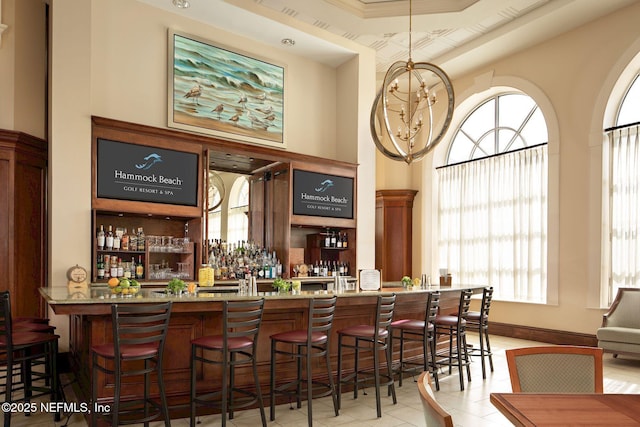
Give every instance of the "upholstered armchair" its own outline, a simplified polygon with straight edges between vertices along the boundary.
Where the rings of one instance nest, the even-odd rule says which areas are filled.
[[[640,288],[620,288],[608,312],[603,315],[603,320],[602,327],[597,330],[598,346],[617,357],[618,354],[627,354],[640,355]]]

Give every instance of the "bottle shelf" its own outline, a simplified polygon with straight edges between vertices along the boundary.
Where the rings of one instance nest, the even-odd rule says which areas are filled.
[[[124,228],[134,229],[143,228],[145,236],[145,250],[102,249],[98,249],[95,239],[92,251],[93,264],[91,278],[94,283],[106,283],[108,279],[98,279],[97,266],[98,259],[109,256],[119,258],[124,262],[130,262],[132,257],[138,262],[139,257],[144,269],[142,278],[135,279],[141,282],[159,280],[169,279],[174,276],[178,277],[184,280],[195,280],[199,256],[201,218],[173,218],[149,216],[143,216],[137,213],[128,213],[99,211],[93,210],[93,220],[94,230],[104,224],[109,226],[113,229]],[[164,243],[164,238],[171,239],[168,243]],[[176,244],[173,239],[181,243]]]
[[[137,251],[127,250],[121,250],[115,249],[117,250],[103,249],[96,249],[97,253],[100,254],[138,254],[140,255],[145,254],[146,251],[141,251],[135,250]]]

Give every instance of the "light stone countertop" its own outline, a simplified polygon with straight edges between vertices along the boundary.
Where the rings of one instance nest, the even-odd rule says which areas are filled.
[[[39,291],[47,303],[51,305],[132,303],[156,303],[171,300],[175,303],[186,303],[231,300],[254,299],[258,297],[268,299],[306,299],[324,295],[344,297],[371,296],[394,293],[398,294],[419,293],[438,291],[444,292],[453,291],[459,291],[463,289],[479,289],[483,287],[477,285],[446,287],[434,286],[427,288],[414,287],[410,288],[403,288],[399,282],[384,283],[381,290],[375,291],[350,290],[344,291],[326,291],[322,290],[310,291],[302,291],[296,294],[291,293],[281,294],[274,292],[259,292],[255,294],[241,294],[237,292],[237,286],[225,286],[199,287],[197,294],[167,295],[162,287],[154,288],[142,287],[138,294],[124,296],[112,294],[109,287],[102,285],[94,285],[87,288],[72,289],[65,286],[40,288]]]

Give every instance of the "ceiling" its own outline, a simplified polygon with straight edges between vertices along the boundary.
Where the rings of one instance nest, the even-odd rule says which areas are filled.
[[[411,20],[409,16],[410,0],[189,0],[190,8],[182,9],[173,6],[173,0],[137,0],[142,2],[213,26],[244,37],[335,67],[352,58],[364,46],[375,50],[377,78],[382,80],[387,69],[396,60],[406,61],[409,56],[409,40],[411,34],[411,57],[416,62],[431,62],[445,70],[453,79],[476,68],[528,47],[542,42],[633,3],[639,0],[412,0]],[[226,155],[212,160],[222,170],[248,173],[267,164],[234,155],[232,159]],[[284,46],[281,41],[286,38],[296,41],[294,45]]]
[[[541,42],[639,0],[411,0],[412,14],[409,20],[409,0],[189,0],[190,7],[182,10],[172,5],[172,0],[137,0],[145,3],[203,22],[233,33],[290,51],[298,56],[309,57],[331,66],[337,66],[355,55],[354,43],[376,50],[377,71],[380,79],[392,63],[399,60],[406,61],[409,55],[409,25],[411,20],[412,59],[417,62],[431,62],[441,67],[452,77],[516,51]],[[294,46],[283,46],[281,42],[285,37],[296,41]]]

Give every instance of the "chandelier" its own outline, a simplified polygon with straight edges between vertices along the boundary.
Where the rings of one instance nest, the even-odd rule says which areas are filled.
[[[409,57],[407,62],[397,61],[387,70],[382,86],[378,92],[372,106],[370,118],[370,129],[376,147],[386,156],[394,160],[404,161],[408,164],[421,159],[427,154],[440,142],[451,122],[454,106],[454,92],[450,79],[444,71],[435,65],[422,62],[413,63],[411,54],[412,46],[412,4],[409,0]],[[446,102],[441,102],[439,98],[442,94],[446,95]],[[440,117],[445,117],[441,124],[435,123]]]

